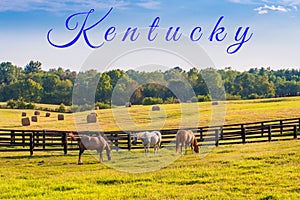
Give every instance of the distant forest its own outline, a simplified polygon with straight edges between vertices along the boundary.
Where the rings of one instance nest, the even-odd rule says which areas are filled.
[[[128,95],[132,104],[173,103],[179,97],[174,95],[174,90],[188,91],[190,85],[195,93],[191,94],[181,92],[180,101],[184,102],[209,101],[210,97],[209,91],[222,91],[222,85],[224,86],[226,94],[226,99],[249,99],[299,95],[300,89],[300,73],[299,69],[287,69],[273,70],[269,68],[252,68],[247,71],[241,72],[227,68],[218,70],[210,68],[200,70],[193,68],[188,71],[184,71],[179,66],[166,71],[147,72],[130,70],[126,71],[120,70],[112,70],[102,73],[95,70],[90,70],[78,73],[69,69],[65,70],[61,68],[53,69],[46,71],[42,70],[42,63],[35,61],[31,61],[24,67],[18,67],[9,62],[1,62],[0,67],[0,101],[17,100],[21,100],[26,102],[71,105],[72,101],[73,87],[76,86],[78,90],[73,94],[78,96],[76,104],[81,105],[90,104],[89,99],[80,97],[84,94],[93,93],[95,97],[95,101],[101,104],[110,105],[113,91],[117,91],[121,96]],[[215,84],[209,90],[203,77],[210,77]],[[115,100],[115,104],[124,105],[122,98]],[[89,91],[96,87],[96,91]],[[173,92],[169,88],[174,88]],[[79,78],[77,82],[75,78]]]

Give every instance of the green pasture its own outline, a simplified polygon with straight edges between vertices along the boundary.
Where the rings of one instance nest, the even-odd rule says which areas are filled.
[[[300,140],[292,140],[258,144],[251,144],[215,147],[209,154],[202,158],[188,150],[187,155],[182,156],[170,165],[156,171],[145,173],[126,173],[107,166],[108,162],[106,158],[104,164],[100,164],[95,157],[86,152],[83,157],[84,165],[77,165],[77,152],[73,151],[69,155],[65,156],[60,153],[38,152],[30,158],[27,152],[21,153],[0,153],[0,199],[128,199],[229,199],[259,199],[263,200],[300,199]],[[154,154],[143,159],[155,159]],[[112,163],[117,153],[114,150],[113,155]]]
[[[300,117],[300,97],[291,97],[287,98],[264,99],[252,100],[244,100],[220,102],[219,105],[212,106],[211,102],[197,103],[167,104],[160,105],[161,110],[154,112],[151,110],[152,106],[141,106],[137,105],[130,108],[118,107],[111,109],[97,110],[98,118],[97,116],[98,124],[87,124],[86,117],[89,112],[84,112],[72,114],[65,114],[65,121],[58,121],[57,118],[58,113],[52,112],[49,118],[45,117],[45,111],[42,110],[37,123],[32,122],[30,126],[24,127],[21,126],[21,113],[25,111],[30,118],[33,114],[35,110],[22,110],[0,109],[0,128],[19,129],[77,130],[79,129],[88,130],[125,130],[166,129],[184,127],[194,127],[198,125],[203,126],[214,124],[214,125],[251,122],[269,120],[282,119]],[[41,105],[44,107],[48,105]],[[53,107],[53,105],[48,106]]]
[[[85,152],[82,158],[84,165],[77,165],[77,151],[69,151],[69,155],[64,155],[60,152],[35,152],[33,156],[28,156],[28,152],[0,152],[0,199],[147,199],[258,199],[263,200],[300,199],[300,140],[291,140],[283,141],[214,147],[204,155],[205,147],[200,148],[201,155],[192,154],[189,150],[187,155],[181,156],[175,153],[174,147],[163,149],[156,155],[144,156],[141,150],[113,152],[111,161],[107,161],[106,156],[103,164],[98,163],[98,156],[93,156],[95,152]],[[26,111],[28,117],[33,116],[35,110],[22,110],[0,109],[0,128],[11,129],[92,130],[145,129],[161,128],[166,129],[198,125],[203,126],[211,124],[212,122],[223,123],[222,116],[224,116],[224,123],[229,124],[300,117],[300,96],[291,98],[283,98],[220,102],[219,105],[212,106],[210,102],[161,105],[161,111],[155,112],[151,111],[151,106],[134,106],[130,108],[120,107],[104,110],[97,110],[98,118],[98,123],[87,124],[86,117],[89,112],[65,114],[65,121],[57,121],[57,112],[52,112],[49,118],[45,117],[45,111],[42,110],[37,122],[25,127],[21,126],[21,113]],[[142,173],[149,167],[154,171]]]

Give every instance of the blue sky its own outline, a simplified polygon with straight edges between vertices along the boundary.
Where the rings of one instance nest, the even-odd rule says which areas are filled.
[[[0,62],[9,61],[19,66],[24,66],[31,60],[37,60],[43,63],[43,68],[47,69],[60,66],[64,68],[79,69],[92,50],[81,40],[73,46],[65,49],[56,49],[48,43],[46,37],[48,31],[53,28],[53,37],[58,41],[66,41],[71,39],[70,33],[65,30],[64,24],[67,17],[75,12],[86,12],[92,8],[96,10],[89,20],[91,24],[99,19],[112,7],[114,8],[103,24],[97,28],[97,35],[113,25],[122,30],[128,27],[146,27],[150,25],[156,16],[160,17],[160,27],[164,28],[181,26],[183,33],[188,34],[195,26],[201,26],[206,38],[220,16],[225,16],[222,22],[231,37],[238,26],[249,26],[253,36],[249,42],[243,46],[239,52],[233,55],[227,55],[226,50],[227,43],[216,43],[205,40],[199,42],[218,68],[230,66],[238,70],[244,70],[251,67],[292,68],[299,68],[300,36],[300,0],[200,0],[191,1],[175,0],[110,0],[106,1],[92,0],[75,0],[71,1],[57,0],[1,0],[0,5],[0,46]]]

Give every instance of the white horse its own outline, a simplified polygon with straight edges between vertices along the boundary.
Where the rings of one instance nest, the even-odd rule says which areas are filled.
[[[158,131],[154,131],[150,132],[146,131],[147,132],[143,132],[135,133],[133,136],[132,144],[136,146],[137,140],[141,140],[144,147],[144,150],[146,154],[149,154],[150,152],[150,148],[152,145],[154,149],[154,153],[156,154],[160,146],[162,139],[161,133]]]

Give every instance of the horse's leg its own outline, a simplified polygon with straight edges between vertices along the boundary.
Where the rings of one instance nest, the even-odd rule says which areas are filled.
[[[100,156],[99,161],[101,164],[103,161],[103,153],[102,155],[103,150],[100,150],[99,153]]]
[[[81,156],[83,153],[85,149],[84,148],[80,148],[79,152],[78,163],[79,165],[84,163],[82,161],[81,159]]]
[[[188,145],[189,144],[185,143],[185,154],[184,152],[185,156],[187,153],[187,149]]]
[[[182,147],[183,149],[183,143],[181,143],[180,146],[180,154],[183,155],[183,152]]]
[[[150,154],[150,145],[147,145],[146,149],[147,155],[148,157]]]

